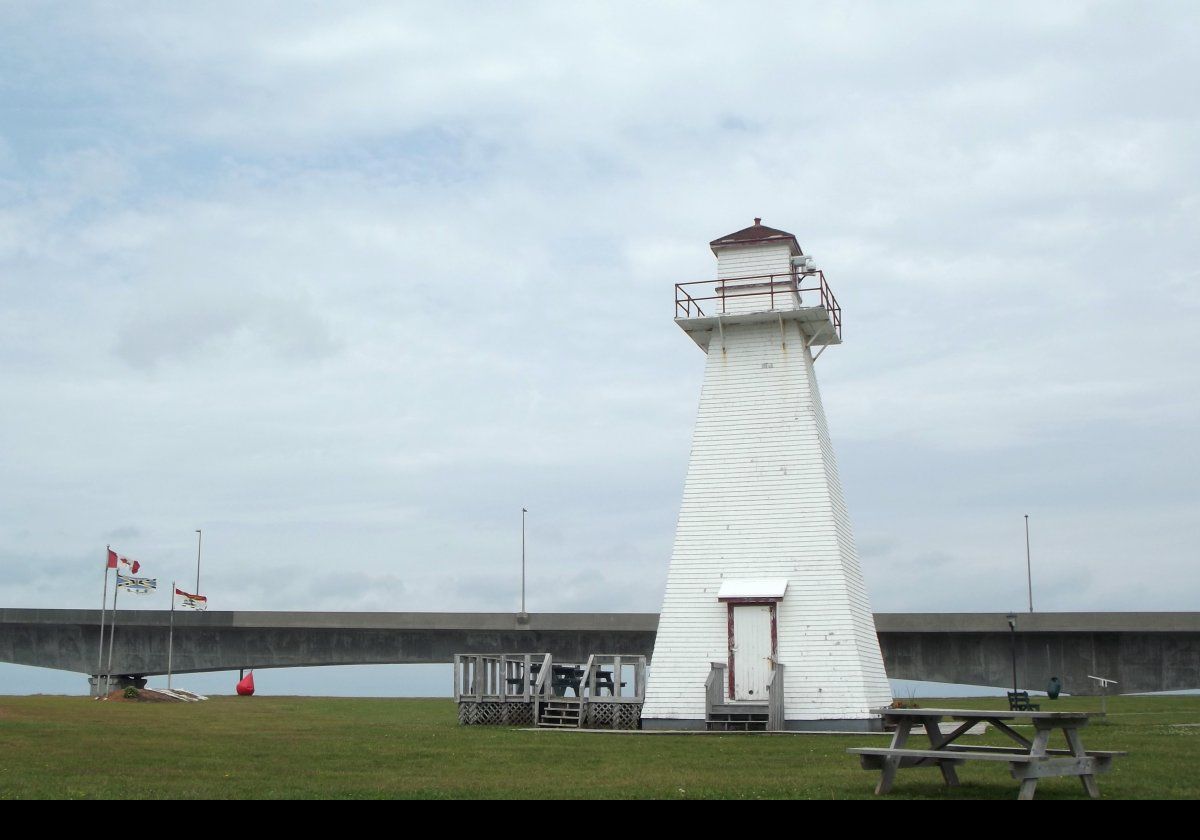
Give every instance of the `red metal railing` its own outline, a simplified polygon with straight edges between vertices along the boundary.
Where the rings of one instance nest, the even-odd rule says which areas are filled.
[[[800,274],[791,273],[749,276],[675,284],[675,318],[707,317],[702,303],[713,302],[709,309],[714,316],[730,314],[726,302],[739,298],[755,298],[764,305],[764,310],[777,310],[777,302],[787,309],[794,309],[797,294],[802,300],[805,293],[819,293],[820,306],[828,312],[837,335],[841,339],[842,327],[841,308],[831,290],[822,271]],[[712,289],[710,296],[693,294]],[[752,284],[748,289],[741,285],[748,282]],[[725,283],[736,284],[726,290]],[[696,287],[707,287],[704,291]]]

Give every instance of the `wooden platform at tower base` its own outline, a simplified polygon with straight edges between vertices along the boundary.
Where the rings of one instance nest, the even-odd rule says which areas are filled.
[[[557,729],[594,729],[635,730],[639,728],[645,692],[646,657],[637,655],[594,654],[583,664],[556,662],[549,653],[522,653],[518,654],[458,654],[454,661],[455,697],[460,725],[534,726]]]

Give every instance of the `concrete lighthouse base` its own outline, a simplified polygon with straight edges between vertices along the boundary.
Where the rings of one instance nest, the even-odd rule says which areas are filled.
[[[883,732],[882,719],[876,715],[868,718],[838,718],[814,720],[787,720],[783,731],[792,732],[831,733],[876,733]],[[642,729],[649,731],[706,731],[708,727],[705,720],[687,719],[642,718]]]

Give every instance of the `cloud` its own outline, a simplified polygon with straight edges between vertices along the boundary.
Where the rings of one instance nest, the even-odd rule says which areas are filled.
[[[757,217],[796,233],[825,269],[846,313],[846,343],[823,355],[817,368],[872,597],[880,610],[1009,609],[1022,602],[1023,513],[1034,515],[1036,588],[1055,609],[1186,607],[1200,592],[1186,569],[1195,552],[1191,518],[1200,490],[1187,454],[1200,413],[1193,371],[1196,353],[1200,108],[1189,94],[1199,16],[1184,8],[1145,13],[1083,3],[1009,5],[998,11],[932,3],[920,7],[780,5],[732,18],[723,7],[575,6],[461,10],[369,4],[349,10],[275,5],[120,10],[105,4],[0,13],[0,61],[20,83],[0,88],[0,223],[0,528],[15,559],[34,560],[47,577],[0,584],[0,603],[17,606],[93,604],[95,547],[116,538],[159,576],[192,574],[197,526],[205,529],[205,585],[217,609],[514,609],[519,585],[519,508],[531,508],[529,602],[538,609],[656,609],[665,579],[704,357],[670,322],[672,284],[712,276],[708,241]]]
[[[216,299],[181,301],[176,298],[134,314],[117,335],[115,353],[135,368],[152,368],[165,361],[220,357],[226,357],[236,364],[244,364],[266,352],[285,362],[310,361],[328,358],[339,349],[328,325],[310,306],[298,300],[272,300],[268,298]]]

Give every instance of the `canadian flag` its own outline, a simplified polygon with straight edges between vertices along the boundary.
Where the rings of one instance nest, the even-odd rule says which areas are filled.
[[[129,567],[131,574],[137,574],[140,568],[141,563],[135,560],[132,561],[125,557],[119,557],[119,562],[124,566]]]

